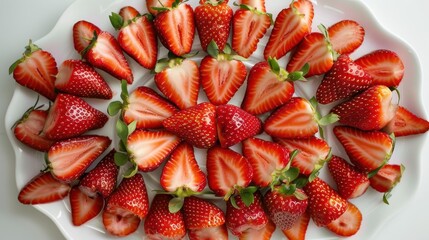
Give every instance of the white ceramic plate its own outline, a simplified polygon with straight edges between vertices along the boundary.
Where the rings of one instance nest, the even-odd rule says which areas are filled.
[[[418,115],[424,115],[420,97],[421,73],[419,62],[413,49],[397,37],[380,26],[375,18],[364,4],[355,0],[313,0],[315,11],[315,16],[313,22],[313,30],[318,32],[317,25],[322,23],[327,27],[342,19],[352,19],[360,23],[366,30],[365,42],[356,52],[352,54],[352,58],[356,58],[374,50],[382,48],[393,50],[402,58],[406,68],[404,78],[399,89],[401,93],[401,105],[405,106]],[[382,203],[382,195],[370,189],[365,195],[358,199],[352,200],[360,209],[363,214],[363,220],[361,229],[353,238],[360,239],[371,239],[387,220],[399,212],[401,206],[405,205],[414,194],[420,179],[420,150],[423,144],[422,136],[398,138],[395,151],[391,159],[391,163],[403,163],[406,167],[406,171],[400,184],[395,188],[389,206]],[[143,0],[94,0],[90,1],[82,0],[76,0],[63,14],[52,31],[44,37],[35,42],[42,48],[52,53],[56,60],[58,65],[67,59],[80,57],[73,48],[71,30],[74,23],[83,19],[94,23],[102,29],[115,33],[108,18],[111,12],[118,12],[120,8],[129,4],[142,12],[147,12]],[[67,239],[118,239],[105,233],[100,216],[80,227],[74,227],[71,222],[68,198],[62,201],[34,206],[52,219]],[[16,140],[11,131],[7,131],[8,136],[13,146],[16,158],[16,183],[19,190],[43,168],[43,153],[33,151]],[[35,103],[37,96],[34,92],[17,85],[5,118],[6,129],[10,129],[16,120],[31,106]],[[128,58],[134,73],[135,81],[133,85],[129,87],[130,91],[141,85],[155,86],[150,73]],[[317,228],[311,221],[307,233],[307,239],[336,239],[337,237],[323,228]],[[297,84],[296,94],[309,98],[314,94],[320,80],[316,76],[314,81]],[[104,128],[93,132],[99,134],[107,135],[114,140],[111,147],[117,146],[117,140],[114,128],[115,118],[111,118]],[[288,1],[267,1],[267,11],[273,13],[274,18],[281,9],[288,7]],[[257,62],[262,60],[262,54],[264,46],[268,38],[266,36],[260,43],[258,49],[246,63],[249,68]],[[119,99],[120,88],[119,81],[100,71],[112,88],[114,95],[112,101]],[[342,148],[328,129],[327,139],[333,149],[334,154],[346,157]],[[157,184],[158,172],[143,174],[149,189],[160,189]],[[87,99],[90,104],[96,108],[105,112],[110,101]],[[230,102],[239,105],[244,94],[244,85]],[[138,231],[124,239],[141,239],[143,235],[142,225]],[[204,170],[204,150],[197,150],[197,157]],[[325,167],[320,176],[332,184]],[[277,230],[272,239],[281,239],[286,238]],[[194,42],[194,49],[199,50],[199,41],[197,37]],[[166,56],[166,50],[161,46],[160,57]],[[284,67],[287,57],[283,57],[280,61]],[[190,0],[189,4],[196,6],[197,0]],[[204,55],[200,54],[193,59],[198,61]],[[200,100],[204,102],[204,95],[202,90]],[[41,99],[43,103],[47,104],[46,99]],[[328,108],[322,109],[326,112]]]

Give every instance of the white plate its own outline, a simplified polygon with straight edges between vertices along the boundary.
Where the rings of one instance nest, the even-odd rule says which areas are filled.
[[[401,105],[405,106],[418,115],[423,115],[423,109],[419,92],[422,80],[419,61],[413,49],[393,34],[388,32],[380,26],[369,10],[363,3],[353,0],[313,0],[315,11],[312,30],[317,31],[317,25],[323,23],[326,27],[342,19],[353,19],[360,23],[365,29],[366,33],[364,43],[356,52],[352,54],[352,58],[356,58],[373,50],[383,48],[392,50],[399,54],[405,65],[405,75],[400,87],[401,95]],[[420,151],[423,144],[423,136],[398,138],[395,151],[391,159],[391,163],[403,163],[407,168],[400,184],[395,188],[389,206],[382,203],[380,194],[370,189],[365,195],[358,199],[351,201],[359,207],[363,214],[363,220],[361,229],[353,238],[360,239],[370,239],[382,226],[389,218],[398,213],[401,207],[409,202],[410,198],[414,195],[420,180]],[[145,13],[146,8],[142,0],[94,0],[90,1],[82,0],[76,0],[63,14],[52,31],[44,37],[35,42],[42,48],[52,53],[58,65],[68,58],[80,58],[73,48],[71,28],[76,21],[84,19],[98,25],[101,29],[116,33],[107,18],[111,12],[118,12],[120,8],[126,5],[131,5]],[[100,216],[92,220],[83,226],[75,227],[71,224],[68,197],[64,201],[34,206],[53,220],[67,239],[118,239],[105,233]],[[11,131],[7,131],[8,136],[12,144],[16,158],[16,183],[19,190],[43,168],[43,153],[33,151],[16,140]],[[6,129],[11,129],[13,124],[36,100],[37,94],[18,85],[8,108],[5,119]],[[129,87],[130,91],[140,85],[146,84],[154,87],[152,75],[128,58],[134,73],[135,81],[133,85]],[[311,221],[307,234],[307,239],[336,239],[337,237],[325,229],[316,227]],[[297,94],[308,98],[312,96],[319,81],[317,77],[311,83],[297,83]],[[115,118],[111,118],[104,128],[93,133],[106,135],[114,139],[112,146],[117,146],[117,140],[114,128]],[[267,1],[267,11],[273,13],[275,17],[279,11],[289,5],[288,1]],[[267,40],[267,36],[259,45],[257,52],[246,62],[247,68],[262,59],[263,47]],[[345,153],[332,134],[328,133],[327,138],[335,154],[345,157]],[[119,99],[119,81],[101,72],[114,91],[114,100]],[[87,99],[91,105],[105,112],[109,101]],[[159,188],[153,180],[157,178],[156,173],[144,174],[149,189]],[[230,103],[239,105],[244,92],[244,85]],[[138,231],[124,239],[142,239],[143,231],[141,226]],[[197,156],[204,169],[204,151],[198,149]],[[285,237],[277,230],[272,239],[280,239]],[[332,183],[325,169],[320,176]],[[195,49],[199,48],[199,41],[197,37],[194,42]],[[163,47],[160,53],[160,57],[166,56],[166,51]],[[195,7],[197,0],[192,0],[188,2]],[[280,62],[284,66],[286,62],[284,57]],[[195,59],[200,59],[202,55],[198,55]],[[48,103],[44,98],[41,102]],[[203,93],[200,100],[204,99]],[[411,158],[409,153],[413,153]]]

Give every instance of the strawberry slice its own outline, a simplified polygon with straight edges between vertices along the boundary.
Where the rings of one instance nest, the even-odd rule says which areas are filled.
[[[308,212],[304,212],[291,228],[286,230],[282,230],[283,234],[290,240],[305,240],[305,236],[307,231],[308,225],[310,221],[310,214],[309,216]]]
[[[73,29],[72,30],[74,47],[75,49],[79,54],[90,45],[91,41],[94,37],[94,33],[98,35],[101,31],[101,29],[97,26],[90,22],[84,20],[80,20],[73,25]]]
[[[247,74],[247,69],[243,62],[238,59],[236,55],[227,53],[229,51],[220,52],[216,44],[213,40],[208,46],[209,55],[205,56],[202,60],[199,68],[201,85],[209,101],[215,105],[227,104],[245,81]],[[230,50],[228,45],[227,48]]]
[[[426,120],[417,116],[408,109],[402,106],[398,106],[395,117],[392,121],[392,130],[395,135],[395,137],[406,136],[424,133],[429,130],[429,122]]]
[[[159,166],[181,141],[178,137],[173,134],[163,130],[157,131],[149,131],[142,129],[138,129],[132,133],[128,136],[127,145],[129,156],[132,161],[137,164],[139,170],[144,172],[153,171]]]
[[[60,93],[57,97],[50,109],[43,129],[41,134],[49,139],[56,140],[66,139],[80,135],[88,131],[100,128],[104,126],[108,119],[108,117],[102,112],[94,108],[81,98],[68,94]]]
[[[264,50],[264,58],[267,59],[270,57],[279,59],[288,53],[293,48],[299,44],[304,37],[311,32],[311,27],[314,14],[314,10],[312,2],[307,0],[299,0],[297,1],[292,1],[289,8],[283,9],[277,16],[267,44]],[[299,67],[295,68],[295,70],[301,69],[304,64]]]
[[[154,25],[147,15],[141,15],[133,6],[126,6],[120,9],[119,14],[113,13],[109,16],[111,22],[114,28],[119,31],[117,38],[119,44],[124,51],[142,66],[148,69],[153,69],[156,64],[158,52],[158,43],[155,30]]]
[[[399,183],[402,177],[403,171],[404,173],[405,168],[403,165],[393,164],[386,164],[373,176],[370,179],[370,186],[377,191],[380,192],[384,193],[383,196],[383,202],[387,204],[389,204],[388,200],[391,196],[391,192],[395,186]]]
[[[344,126],[335,126],[333,132],[344,148],[352,163],[361,170],[367,172],[376,171],[374,173],[381,167],[388,162],[393,152],[394,144],[394,139],[386,133],[379,131],[366,131]]]
[[[112,99],[112,91],[110,87],[104,79],[92,66],[87,63],[80,60],[68,59],[63,62],[58,69],[58,73],[56,77],[55,84],[56,89],[62,92],[70,94],[76,96],[89,98]]]
[[[366,174],[360,171],[354,166],[349,163],[344,159],[340,157],[336,156],[332,156],[331,160],[328,163],[329,172],[330,172],[337,186],[337,189],[340,196],[346,199],[350,199],[358,197],[365,193],[369,186],[370,182]]]
[[[201,192],[205,188],[206,184],[206,177],[200,168],[195,158],[193,146],[185,142],[184,142],[177,146],[171,154],[170,158],[164,166],[161,175],[160,179],[160,183],[163,189],[169,192],[174,192],[177,196],[181,197],[180,194],[184,192],[185,196],[189,193],[187,192],[194,193]]]
[[[216,117],[217,133],[221,146],[225,148],[235,145],[243,140],[256,135],[261,132],[262,125],[260,119],[250,114],[238,107],[229,104],[218,106],[216,110]]]
[[[49,150],[47,154],[47,160],[46,160],[50,170],[56,179],[66,182],[71,182],[79,178],[85,171],[107,148],[110,145],[111,141],[108,137],[96,135],[86,135],[84,136],[71,138],[54,143]]]
[[[266,225],[262,228],[258,230],[252,229],[248,229],[242,233],[239,237],[240,240],[251,240],[255,239],[262,240],[270,240],[276,228],[276,225],[270,220],[269,220]]]
[[[155,9],[165,7],[172,7],[172,6],[175,1],[176,0],[146,0],[146,5],[148,12],[155,16],[155,18],[159,11]]]
[[[139,226],[141,221],[139,217],[127,211],[120,208],[116,208],[109,211],[109,212],[103,210],[102,217],[103,224],[107,232],[113,235],[121,237],[129,235],[137,230]]]
[[[75,186],[71,189],[69,197],[73,225],[78,226],[83,224],[97,216],[101,211],[103,207],[104,203],[104,199],[102,195],[98,195],[98,194],[93,197],[89,196],[81,190],[78,186]]]
[[[374,85],[376,84],[385,85],[389,87],[397,87],[402,80],[405,71],[405,67],[401,59],[398,54],[390,50],[384,49],[380,49],[367,54],[355,60],[355,63],[363,67],[363,69],[367,72],[373,77],[374,81]]]
[[[262,12],[266,12],[265,0],[241,0],[239,1],[240,5],[246,5],[251,7],[257,10]]]
[[[340,236],[342,236],[347,237],[352,236],[357,233],[357,232],[360,228],[362,220],[362,215],[360,211],[356,206],[349,202],[346,211],[338,218],[327,225],[326,226],[329,230]]]
[[[217,139],[216,130],[216,118],[215,120],[216,109],[214,105],[208,102],[204,102],[192,107],[179,111],[163,121],[163,126],[169,131],[175,134],[189,143],[198,148],[209,148],[215,144]]]
[[[34,91],[44,96],[52,101],[55,100],[56,95],[54,83],[55,81],[55,75],[58,73],[57,64],[51,53],[41,49],[30,40],[28,46],[26,46],[22,57],[12,64],[9,69],[9,74],[13,73],[13,77],[17,83]]]
[[[53,177],[50,172],[42,172],[37,175],[30,180],[25,185],[20,191],[18,195],[18,201],[23,204],[32,204],[30,205],[48,203],[60,200],[66,197],[69,193],[71,186],[67,183],[62,182]]]
[[[335,50],[339,54],[349,54],[355,51],[362,44],[364,40],[365,32],[364,28],[357,22],[352,20],[343,20],[334,24],[328,28],[329,35],[334,52]]]

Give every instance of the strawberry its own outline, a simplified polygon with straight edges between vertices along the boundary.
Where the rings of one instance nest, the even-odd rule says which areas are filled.
[[[221,51],[223,51],[229,37],[232,17],[234,12],[228,4],[228,1],[220,0],[205,0],[200,2],[200,6],[199,4],[195,9],[195,21],[202,49],[206,51],[209,44],[212,40],[214,41]]]
[[[50,109],[44,126],[41,134],[49,139],[57,140],[66,139],[72,137],[78,136],[90,130],[97,129],[103,127],[109,118],[102,112],[94,108],[81,98],[68,94],[59,94]]]
[[[390,89],[383,85],[375,85],[345,102],[339,104],[332,109],[331,112],[339,116],[339,122],[345,125],[358,128],[366,131],[375,130],[379,130],[386,126],[394,117],[396,112],[396,106],[392,102],[392,93]]]
[[[391,196],[391,192],[395,186],[399,183],[402,177],[403,171],[404,173],[405,168],[403,165],[393,164],[386,164],[373,176],[369,179],[370,181],[370,186],[377,191],[380,192],[384,193],[383,198],[383,202],[387,204],[389,204],[388,200]]]
[[[292,166],[298,168],[300,172],[305,175],[313,177],[316,176],[325,163],[330,160],[331,154],[331,149],[327,142],[323,139],[312,136],[308,138],[298,139],[275,138],[274,140],[281,145],[291,152],[295,150],[299,151],[291,163]]]
[[[197,103],[200,86],[199,73],[198,65],[195,61],[178,57],[174,57],[169,59],[163,59],[159,60],[155,70],[154,80],[158,88],[167,98],[181,109],[189,108],[196,105]]]
[[[55,99],[56,95],[54,83],[55,81],[55,75],[58,73],[57,64],[51,53],[40,48],[30,40],[28,46],[25,47],[25,50],[21,58],[14,62],[9,69],[9,74],[13,73],[13,77],[17,83],[34,91],[44,96],[52,101]]]
[[[175,150],[171,153],[171,157],[166,163],[163,168],[160,179],[160,183],[163,189],[169,192],[173,192],[180,197],[183,192],[185,197],[188,193],[188,192],[193,193],[201,192],[206,185],[206,177],[200,168],[195,158],[193,146],[185,142],[183,142],[175,148]]]
[[[309,216],[308,211],[305,211],[300,217],[291,228],[286,230],[282,230],[283,234],[290,240],[305,240],[305,237],[310,219],[310,214]]]
[[[74,186],[71,190],[69,196],[70,206],[71,210],[72,222],[74,226],[79,226],[94,218],[100,213],[102,209],[104,204],[104,200],[102,195],[96,195],[92,197],[88,195],[77,186]]]
[[[149,209],[149,200],[143,176],[140,174],[136,174],[129,178],[123,178],[117,189],[111,194],[107,201],[103,214],[103,224],[108,232],[116,236],[125,236],[130,234],[137,230],[141,220],[147,216]]]
[[[340,157],[336,156],[332,156],[332,157],[328,164],[329,171],[333,178],[337,186],[337,189],[340,196],[346,199],[350,199],[358,197],[365,193],[369,186],[370,182],[366,174],[360,171],[354,166],[349,163],[344,159]]]
[[[352,20],[341,20],[328,28],[329,35],[332,45],[333,49],[339,54],[349,54],[353,52],[362,44],[364,40],[365,32],[364,28],[357,22]]]
[[[364,71],[362,67],[353,62],[349,55],[345,54],[341,54],[334,63],[332,67],[325,75],[321,83],[318,87],[316,94],[316,97],[319,103],[324,104],[328,104],[340,100],[348,98],[368,88],[372,85],[373,81],[372,77]]]
[[[227,104],[245,81],[247,74],[246,66],[244,64],[236,55],[229,53],[230,48],[227,45],[221,53],[213,40],[208,46],[209,55],[205,56],[202,60],[199,68],[201,85],[209,101],[215,105]]]
[[[265,4],[262,5],[264,10],[258,10],[257,7],[241,4],[239,6],[240,8],[234,13],[232,21],[232,49],[239,55],[245,58],[250,57],[256,50],[258,46],[260,39],[264,36],[268,29],[271,25],[272,20],[272,16],[265,12]],[[257,1],[264,2],[259,0]]]
[[[225,148],[232,146],[240,142],[261,132],[262,125],[260,119],[250,114],[238,107],[229,104],[218,106],[216,110],[216,118],[217,132],[219,140],[221,146]]]
[[[239,3],[241,5],[245,5],[250,6],[250,7],[262,12],[266,12],[265,0],[240,0]]]
[[[276,225],[269,219],[266,225],[262,228],[257,230],[252,228],[248,229],[241,233],[241,234],[239,237],[240,240],[251,240],[255,239],[262,240],[270,240],[276,228]]]
[[[154,21],[154,26],[160,41],[167,49],[177,56],[181,56],[190,52],[192,47],[195,33],[194,12],[191,6],[188,4],[183,3],[179,0],[175,0],[170,7],[166,6],[159,8],[151,8],[158,11],[158,12]]]
[[[159,11],[154,9],[164,7],[172,7],[172,6],[175,1],[176,0],[146,0],[146,5],[148,12],[155,16],[155,18]]]
[[[375,173],[381,167],[388,162],[393,152],[394,146],[394,138],[383,132],[379,131],[364,131],[350,127],[342,126],[336,126],[333,130],[335,135],[344,148],[352,163],[362,171]]]
[[[50,172],[41,172],[25,184],[20,191],[18,195],[18,201],[23,204],[32,204],[30,205],[48,203],[60,200],[66,197],[69,193],[71,186],[67,183],[62,182],[53,177]]]
[[[99,34],[95,34],[87,48],[86,48],[81,52],[82,58],[86,59],[93,67],[100,69],[108,73],[114,77],[120,80],[125,79],[130,85],[133,81],[133,74],[127,60],[124,55],[120,46],[118,42],[112,34],[106,31],[101,31]]]
[[[180,142],[180,139],[173,134],[163,130],[157,131],[150,131],[139,129],[129,134],[127,141],[127,147],[129,156],[132,162],[135,163],[140,171],[146,172],[155,170],[167,157],[174,149]]]
[[[113,12],[109,17],[114,28],[119,31],[117,38],[119,44],[124,51],[142,66],[148,69],[153,69],[156,64],[158,52],[158,43],[155,30],[154,25],[148,14],[142,15],[132,6],[126,6],[120,9],[119,14]]]
[[[292,2],[289,7],[282,10],[280,12],[277,16],[267,44],[264,50],[264,58],[267,59],[270,57],[279,59],[288,53],[293,48],[299,44],[304,37],[311,32],[311,27],[314,14],[314,10],[312,2],[307,0],[300,0]],[[296,70],[300,69],[304,64],[301,66],[294,69]]]
[[[80,20],[73,25],[72,31],[74,47],[76,51],[80,54],[81,54],[83,50],[87,48],[90,44],[91,40],[94,36],[94,33],[98,35],[101,31],[101,29],[97,26],[90,22],[84,20]]]
[[[252,167],[246,158],[240,154],[228,148],[222,148],[218,146],[215,146],[207,150],[207,159],[206,163],[208,183],[210,189],[218,196],[222,196],[226,200],[237,190],[245,188],[249,185],[252,179],[253,175]]]
[[[306,80],[302,77],[306,74],[302,71],[291,73],[289,73],[284,69],[280,67],[276,59],[269,57],[267,61],[259,62],[254,65],[250,70],[247,82],[246,92],[241,106],[244,110],[252,114],[257,115],[271,111],[289,101],[292,97],[295,91],[293,82],[299,80]]]
[[[169,203],[172,197],[169,195],[161,194],[157,194],[152,201],[151,206],[145,220],[144,225],[144,230],[146,235],[148,239],[182,239],[186,234],[184,218],[182,212],[178,212],[172,213],[169,210]]]
[[[325,226],[329,224],[333,221],[337,219],[346,211],[348,206],[348,202],[344,199],[333,189],[323,180],[318,177],[304,186],[304,190],[308,196],[308,208],[310,215],[317,226]]]
[[[349,236],[353,236],[360,228],[362,220],[362,215],[359,209],[353,204],[349,202],[347,206],[346,211],[338,218],[327,225],[326,226],[329,230],[340,236],[349,237]]]
[[[110,145],[111,141],[108,137],[96,135],[87,135],[83,136],[71,138],[54,143],[48,151],[46,161],[49,168],[55,178],[65,182],[72,182],[80,177],[85,171],[107,148]]]
[[[216,124],[215,119],[216,109],[214,105],[208,102],[204,102],[197,105],[193,107],[179,111],[163,121],[163,126],[169,131],[175,134],[189,143],[198,148],[209,148],[215,144],[217,139],[216,132]]]
[[[426,120],[417,116],[408,109],[403,106],[398,106],[395,116],[392,121],[392,130],[396,137],[405,136],[424,133],[429,130],[429,122]]]
[[[390,50],[384,49],[380,49],[369,53],[355,60],[355,63],[361,66],[367,72],[373,77],[374,81],[373,85],[385,85],[389,87],[397,87],[400,83],[404,75],[405,67],[400,56],[396,53]]]
[[[56,89],[61,92],[70,94],[76,96],[89,98],[112,99],[112,91],[110,87],[104,79],[92,66],[87,63],[80,60],[69,59],[64,61],[60,66],[56,77],[55,84]]]
[[[27,146],[31,148],[36,150],[45,152],[49,150],[50,146],[55,142],[48,139],[40,134],[43,128],[48,115],[48,111],[40,109],[42,106],[36,107],[37,102],[36,105],[28,109],[19,120],[14,123],[13,127],[13,131],[16,138],[21,142]]]

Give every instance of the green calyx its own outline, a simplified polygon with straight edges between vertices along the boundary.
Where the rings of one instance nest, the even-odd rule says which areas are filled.
[[[307,81],[307,79],[305,79],[305,76],[308,72],[310,68],[309,64],[307,63],[300,69],[302,70],[292,72],[290,73],[285,69],[280,67],[280,66],[276,58],[269,57],[267,61],[270,68],[273,73],[276,74],[279,81],[292,81],[290,82],[299,81]]]
[[[81,53],[80,53],[82,57],[86,56],[86,55],[90,49],[92,49],[95,45],[97,41],[98,37],[98,35],[96,31],[93,32],[93,37],[90,41],[90,43],[86,48],[81,51]]]
[[[319,110],[318,109],[318,103],[315,97],[312,97],[309,101],[310,104],[314,113],[314,115],[315,119],[318,124],[319,128],[319,133],[321,138],[323,139],[325,138],[324,133],[323,127],[327,126],[336,122],[339,120],[339,116],[337,114],[331,113],[326,114],[328,115],[322,116]]]
[[[171,52],[168,53],[168,57],[166,58],[159,59],[153,70],[154,73],[159,73],[166,69],[181,65],[182,63],[185,59],[193,57],[198,54],[198,50],[197,52],[194,52],[182,55],[183,56],[177,56]]]
[[[229,192],[224,198],[224,200],[227,201],[229,200],[232,206],[237,209],[241,208],[237,205],[235,197],[238,195],[240,196],[241,200],[244,204],[247,207],[251,205],[254,201],[254,194],[258,189],[259,188],[255,186],[251,186],[245,187],[236,186],[232,189],[231,194]]]
[[[25,48],[25,51],[23,52],[22,57],[14,62],[9,68],[9,74],[12,74],[15,69],[20,63],[24,62],[27,58],[31,56],[32,53],[42,49],[35,44],[31,42],[33,41],[30,38],[29,43]]]
[[[227,61],[236,60],[240,61],[244,61],[247,59],[240,56],[234,52],[229,44],[226,44],[222,52],[218,47],[218,46],[214,40],[211,40],[208,45],[207,47],[207,51],[208,55],[218,60],[219,61],[223,61],[223,60]]]
[[[383,160],[382,164],[380,166],[373,170],[368,173],[367,177],[370,178],[376,175],[380,169],[384,167],[389,161],[394,151],[394,150],[396,143],[396,138],[393,132],[388,136],[391,138],[392,142],[392,147]]]
[[[183,2],[183,3],[188,1],[186,0],[183,1],[179,0],[175,0],[172,5],[171,7],[165,7],[161,2],[162,7],[152,7],[152,9],[157,11],[160,12],[169,11],[176,8]]]

